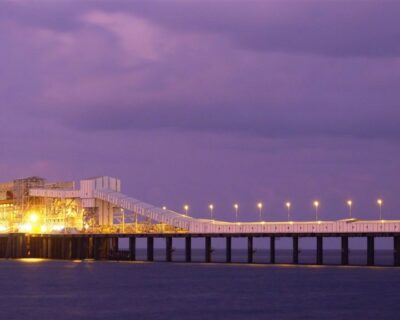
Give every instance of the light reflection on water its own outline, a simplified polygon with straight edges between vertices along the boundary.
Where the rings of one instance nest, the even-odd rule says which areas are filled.
[[[175,263],[119,262],[106,262],[90,261],[78,262],[40,260],[32,263],[25,259],[16,261],[0,260],[0,301],[1,319],[123,319],[291,319],[397,319],[399,310],[398,297],[398,285],[400,281],[400,269],[392,268],[377,268],[308,266],[247,264],[196,263],[192,264]]]

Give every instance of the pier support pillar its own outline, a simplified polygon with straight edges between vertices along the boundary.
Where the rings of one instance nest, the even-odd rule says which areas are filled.
[[[248,243],[247,258],[247,262],[249,263],[253,263],[253,252],[254,254],[253,245],[253,238],[254,237],[250,236],[248,238]]]
[[[186,236],[185,239],[185,261],[187,262],[191,262],[192,258],[191,257],[191,238],[190,236]]]
[[[119,238],[117,237],[113,237],[115,238],[111,238],[111,243],[112,251],[115,253],[119,251]]]
[[[293,264],[298,264],[299,262],[299,240],[298,236],[293,236]]]
[[[53,253],[52,248],[53,250],[54,243],[53,238],[50,236],[48,236],[47,239],[47,258],[50,259],[54,258],[52,254]]]
[[[48,257],[48,244],[49,238],[47,236],[43,236],[41,237],[42,241],[42,256],[41,258],[47,259]]]
[[[166,260],[167,262],[171,262],[172,261],[173,247],[173,238],[171,237],[167,237],[165,238],[166,242]]]
[[[375,249],[374,242],[374,236],[367,236],[367,265],[369,266],[373,266],[374,264],[374,253]]]
[[[136,237],[129,237],[129,244],[130,260],[132,261],[136,260]]]
[[[2,249],[6,258],[21,258],[25,256],[26,256],[27,248],[25,236],[24,234],[13,234],[9,233],[6,240],[5,242],[4,240],[5,248]]]
[[[94,259],[94,237],[92,236],[88,238],[88,258]]]
[[[100,244],[100,238],[96,237],[94,237],[93,240],[93,257],[95,260],[99,260],[100,258],[99,250]],[[65,255],[64,253],[64,258],[68,258]]]
[[[81,236],[77,238],[77,258],[78,260],[82,260],[86,259],[87,255],[87,240],[86,236],[85,238]]]
[[[148,238],[147,236],[147,261],[154,261],[154,237],[149,236]]]
[[[77,238],[73,238],[74,248],[74,259],[79,260],[81,260],[82,252],[82,246],[81,237],[75,237]]]
[[[322,265],[323,263],[323,237],[321,236],[317,236],[316,240],[317,240],[316,258],[316,264],[318,265]]]
[[[400,266],[400,236],[395,236],[393,237],[394,243],[394,266]]]
[[[77,237],[71,237],[71,259],[76,260],[74,259],[79,259],[80,251],[80,247],[79,238]]]
[[[271,236],[270,239],[270,262],[271,264],[275,264],[276,259],[274,258],[276,257],[275,252],[275,236]]]
[[[232,261],[232,239],[229,235],[227,238],[226,236],[226,261],[227,263],[231,263]]]
[[[344,265],[348,265],[349,263],[349,241],[348,236],[342,236],[341,239],[341,264]]]
[[[212,241],[211,237],[207,236],[205,238],[205,262],[209,263],[210,261],[211,263],[212,249]]]

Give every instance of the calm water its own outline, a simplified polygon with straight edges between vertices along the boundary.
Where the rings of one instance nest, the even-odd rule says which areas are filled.
[[[388,239],[377,238],[375,246],[375,264],[392,266],[394,261],[393,252],[393,243],[392,239]],[[367,248],[365,239],[351,239],[349,251],[349,263],[352,265],[367,265]],[[340,239],[324,239],[324,264],[339,265],[341,261]],[[299,261],[302,264],[314,264],[316,260],[315,238],[308,242],[301,238]],[[276,263],[292,263],[292,256],[291,243],[282,239],[277,238],[276,247]],[[269,243],[257,238],[253,240],[255,250],[253,260],[257,263],[269,263]],[[233,239],[232,244],[232,260],[235,262],[247,262],[247,242]],[[192,260],[198,262],[205,262],[204,239],[192,239]],[[225,261],[225,242],[214,238],[213,241],[213,248],[212,261],[219,262]],[[185,256],[184,243],[183,239],[174,239],[174,246],[173,261],[185,261]],[[165,261],[165,241],[159,241],[155,240],[155,260],[161,261]],[[138,239],[136,253],[138,260],[146,260],[147,254],[145,248],[146,244],[144,239]],[[128,249],[128,244],[127,239],[120,239],[119,246],[123,251]]]
[[[0,260],[0,319],[167,319],[398,319],[400,312],[400,269],[387,268],[279,266],[234,264],[211,264],[103,262],[90,262],[41,261],[35,262]]]

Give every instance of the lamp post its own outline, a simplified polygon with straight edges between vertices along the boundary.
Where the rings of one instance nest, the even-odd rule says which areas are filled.
[[[213,213],[214,205],[212,204],[210,204],[209,207],[211,220],[213,220]]]
[[[261,222],[262,220],[262,211],[263,205],[260,201],[257,205],[257,206],[259,210],[259,216]]]
[[[236,222],[238,222],[238,212],[239,206],[236,202],[234,205],[235,213]]]
[[[189,206],[188,205],[184,205],[185,215],[188,216]]]
[[[285,204],[287,209],[288,219],[289,222],[290,220],[290,215],[291,203],[290,202],[286,202]]]
[[[349,208],[349,217],[352,218],[352,203],[353,205],[352,200],[348,200],[347,203],[347,204]]]
[[[318,220],[318,215],[319,201],[314,201],[313,204],[315,208],[316,220],[317,222]]]
[[[163,210],[167,210],[167,207],[165,206],[162,207]]]
[[[381,221],[382,219],[382,209],[383,201],[380,197],[378,200],[377,198],[377,203],[379,207],[379,215]]]

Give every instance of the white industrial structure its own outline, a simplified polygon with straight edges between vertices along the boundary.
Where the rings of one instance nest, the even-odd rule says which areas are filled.
[[[275,233],[279,234],[286,233],[311,234],[316,233],[367,233],[400,232],[400,221],[379,220],[375,221],[363,221],[352,219],[333,221],[294,222],[229,222],[214,220],[193,218],[164,208],[160,208],[125,195],[121,191],[121,183],[119,179],[104,176],[90,179],[81,180],[79,189],[46,188],[46,186],[34,187],[29,189],[29,196],[35,199],[72,199],[79,205],[82,210],[81,228],[74,226],[77,232],[116,232],[120,233],[149,232],[177,232],[200,233]],[[138,219],[143,222],[138,224]]]

